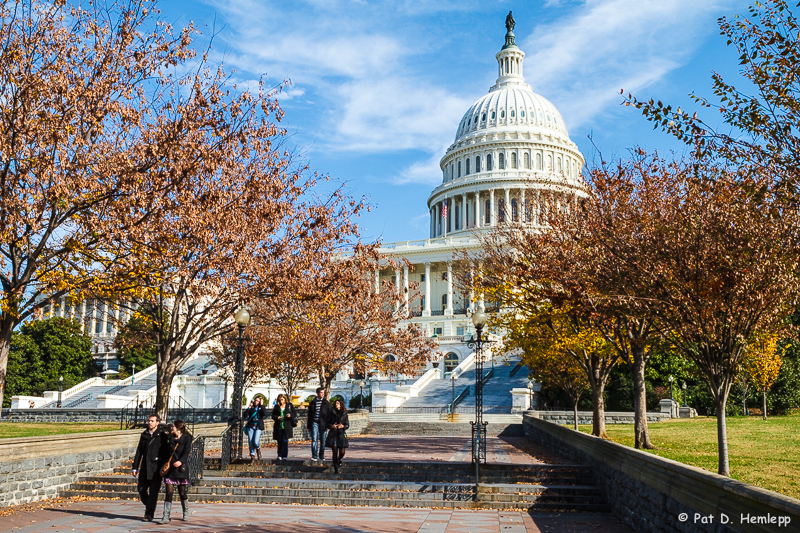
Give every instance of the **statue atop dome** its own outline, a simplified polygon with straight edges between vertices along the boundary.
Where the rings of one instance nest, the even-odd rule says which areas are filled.
[[[505,24],[507,31],[505,38],[505,44],[502,49],[512,48],[510,47],[516,48],[515,40],[515,36],[513,32],[515,25],[515,20],[511,11],[510,10],[505,20]]]
[[[513,31],[515,27],[515,20],[511,11],[510,10],[505,20],[505,25],[508,33],[509,32],[513,32]]]

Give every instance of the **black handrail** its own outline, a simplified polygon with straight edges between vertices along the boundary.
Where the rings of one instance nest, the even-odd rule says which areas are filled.
[[[205,451],[205,437],[195,437],[192,442],[192,445],[188,461],[189,477],[191,485],[196,485],[199,479],[201,479],[203,474]]]
[[[484,386],[488,380],[492,378],[494,376],[495,368],[493,367],[482,377],[481,382],[481,386]]]
[[[509,374],[509,377],[514,377],[517,372],[523,367],[525,366],[523,362],[521,361],[516,363],[516,365],[512,369]]]
[[[458,394],[452,402],[447,405],[447,413],[451,415],[458,406],[469,394],[470,387],[468,386]]]
[[[76,407],[81,404],[92,399],[93,395],[90,393],[88,394],[83,396],[79,398],[64,405],[62,406],[65,408],[71,408]]]

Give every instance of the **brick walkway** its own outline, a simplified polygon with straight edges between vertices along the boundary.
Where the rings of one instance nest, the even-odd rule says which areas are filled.
[[[144,507],[138,502],[112,500],[66,503],[53,507],[43,503],[39,509],[17,512],[0,519],[0,530],[18,533],[64,532],[97,533],[196,531],[219,533],[247,532],[370,533],[374,532],[421,533],[482,533],[486,532],[509,533],[585,533],[601,531],[607,533],[631,533],[630,529],[620,525],[611,515],[590,515],[566,513],[557,515],[531,515],[521,512],[420,509],[366,508],[272,505],[213,504],[193,504],[190,521],[174,520],[167,526],[139,521]]]
[[[469,462],[471,450],[470,438],[466,436],[407,436],[358,436],[350,438],[350,446],[346,453],[346,459],[401,461],[454,461]],[[522,437],[487,437],[487,462],[525,464],[562,464],[570,462]],[[289,457],[293,459],[311,458],[310,442],[289,443]],[[261,449],[265,459],[274,459],[276,446],[270,445]],[[206,455],[219,457],[219,451],[215,450]],[[330,457],[330,450],[326,450],[326,457]]]

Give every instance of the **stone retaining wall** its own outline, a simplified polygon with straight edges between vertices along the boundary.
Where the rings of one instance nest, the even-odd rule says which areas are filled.
[[[121,409],[73,409],[65,408],[57,409],[27,409],[3,410],[3,421],[10,422],[43,423],[80,422],[120,422],[121,414]],[[219,408],[194,409],[195,424],[209,424],[226,422],[230,416],[230,410]]]
[[[571,411],[527,411],[524,413],[538,418],[559,424],[574,424],[574,413]],[[607,425],[616,424],[634,424],[634,416],[633,412],[605,412],[605,421]],[[648,422],[658,422],[670,419],[670,415],[666,413],[652,412],[647,412],[647,418]],[[591,411],[578,411],[578,424],[592,425],[593,416]]]
[[[7,439],[0,440],[0,507],[27,503],[57,496],[58,491],[69,486],[83,476],[110,472],[133,457],[142,429],[132,430]],[[197,426],[194,434],[212,439],[220,434],[226,425]]]
[[[800,531],[800,501],[751,485],[576,431],[526,414],[523,420],[525,435],[530,439],[577,462],[591,467],[599,486],[603,488],[615,515],[637,532],[692,532],[717,533],[727,531],[750,532]]]

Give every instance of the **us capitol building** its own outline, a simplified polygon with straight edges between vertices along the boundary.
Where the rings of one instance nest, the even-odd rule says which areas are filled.
[[[381,253],[386,257],[411,263],[397,270],[387,268],[376,273],[376,284],[394,283],[396,292],[405,295],[404,310],[408,321],[420,324],[439,339],[444,373],[449,372],[470,355],[466,343],[471,325],[468,314],[475,308],[487,305],[472,293],[459,293],[453,278],[458,275],[453,258],[458,251],[477,252],[480,244],[477,235],[502,224],[521,223],[542,228],[547,212],[564,208],[578,196],[585,196],[585,185],[581,176],[584,158],[570,138],[562,117],[552,103],[532,91],[523,74],[525,53],[515,44],[514,20],[509,13],[504,47],[496,54],[498,73],[496,83],[466,111],[457,128],[454,142],[441,159],[442,183],[431,192],[427,204],[431,216],[428,239],[382,244]],[[419,295],[409,302],[409,285],[418,283]]]

